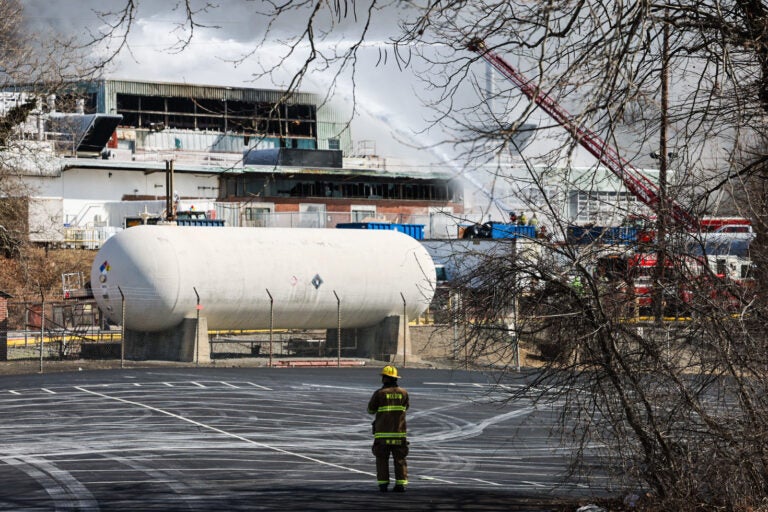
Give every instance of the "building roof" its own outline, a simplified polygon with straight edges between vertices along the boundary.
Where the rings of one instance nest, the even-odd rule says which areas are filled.
[[[452,173],[431,171],[424,172],[418,171],[398,171],[375,169],[316,168],[284,167],[248,166],[239,170],[231,171],[233,173],[239,172],[245,174],[251,173],[258,174],[276,173],[285,174],[295,174],[293,173],[324,175],[329,176],[357,176],[377,178],[415,179],[430,180],[440,180],[449,181],[458,177]]]
[[[307,103],[316,104],[320,102],[318,94],[297,91],[287,96],[284,90],[247,87],[222,86],[173,82],[118,79],[104,79],[96,82],[99,86],[105,87],[105,92],[145,95],[149,96],[192,97],[226,100],[276,102],[282,99],[287,103]]]

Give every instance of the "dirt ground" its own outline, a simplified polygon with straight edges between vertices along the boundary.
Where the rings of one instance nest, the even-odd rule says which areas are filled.
[[[86,360],[82,359],[61,361],[44,359],[42,363],[42,373],[105,370],[121,370],[120,360]],[[0,375],[15,375],[40,373],[41,364],[39,359],[12,359],[12,360],[0,362]],[[167,361],[124,361],[122,368],[151,368],[174,367],[196,367],[196,363],[186,363]],[[221,367],[254,366],[252,367],[265,366],[257,362],[240,362],[236,364],[224,361],[217,361],[216,363],[206,364],[201,366]]]
[[[78,360],[56,361],[44,360],[42,364],[42,373],[106,370],[116,370],[136,368],[201,367],[216,367],[220,368],[233,367],[265,367],[269,364],[267,360],[250,359],[220,360],[210,363],[201,364],[166,361],[124,361],[123,366],[119,360]],[[7,375],[19,375],[40,373],[41,364],[39,360],[13,360],[0,363],[0,376]],[[419,363],[418,366],[412,364],[411,367],[425,367],[438,368],[438,364],[428,363]],[[386,362],[370,361],[366,360],[366,365],[383,366]]]
[[[237,367],[250,368],[267,367],[269,363],[268,358],[233,358],[231,359],[215,359],[209,363],[205,363],[162,361],[142,361],[124,360],[121,366],[121,361],[116,359],[92,360],[88,359],[66,360],[54,360],[44,359],[42,363],[42,373],[105,370],[115,370],[137,368],[201,367],[224,368]],[[0,375],[16,375],[40,373],[41,366],[40,359],[12,359],[8,361],[0,362]],[[411,361],[406,366],[412,368],[453,369],[465,369],[481,371],[486,370],[499,370],[499,368],[486,368],[479,366],[466,367],[463,361],[457,361],[449,359],[429,359],[431,360]],[[366,366],[380,367],[391,363],[384,361],[379,361],[366,359],[362,360]],[[541,365],[534,356],[527,358],[526,367],[533,367]],[[336,358],[327,358],[328,366],[334,366]]]

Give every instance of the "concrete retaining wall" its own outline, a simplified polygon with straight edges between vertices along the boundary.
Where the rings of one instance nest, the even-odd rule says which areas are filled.
[[[453,332],[451,327],[447,325],[411,325],[409,328],[411,340],[411,346],[413,353],[425,359],[434,358],[449,358],[454,356],[454,345]]]

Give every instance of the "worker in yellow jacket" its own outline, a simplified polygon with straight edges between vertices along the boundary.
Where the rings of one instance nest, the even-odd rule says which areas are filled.
[[[406,412],[409,406],[409,397],[407,391],[398,385],[398,373],[396,367],[388,365],[382,369],[382,387],[375,391],[368,404],[367,412],[376,415],[373,424],[374,441],[372,451],[376,458],[377,480],[380,491],[387,492],[390,481],[389,460],[391,454],[394,463],[395,481],[394,492],[405,492],[407,484],[407,465],[406,458],[409,451],[407,438],[406,417]]]

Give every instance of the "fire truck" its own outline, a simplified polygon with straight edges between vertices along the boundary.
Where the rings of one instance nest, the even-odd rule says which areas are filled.
[[[737,310],[743,296],[750,293],[753,288],[752,265],[750,261],[736,256],[726,255],[705,258],[680,254],[665,258],[664,263],[661,296],[665,316],[688,316],[693,310],[715,307],[731,311]],[[600,279],[621,284],[618,288],[632,303],[635,315],[648,316],[653,315],[654,285],[657,281],[659,261],[655,253],[635,252],[627,254],[614,254],[597,258],[595,274]],[[707,303],[697,305],[697,300]]]
[[[663,290],[666,295],[672,294],[684,302],[692,300],[694,285],[703,282],[712,289],[718,289],[733,282],[748,283],[751,265],[744,250],[733,254],[734,241],[744,242],[746,248],[754,235],[750,220],[742,217],[706,217],[698,218],[670,197],[661,198],[659,186],[642,173],[597,134],[574,121],[572,116],[552,98],[484,43],[483,39],[473,39],[467,45],[468,49],[478,54],[512,83],[525,95],[562,127],[607,169],[620,179],[625,188],[657,215],[661,209],[662,199],[671,224],[687,234],[685,256],[674,259],[665,257],[661,265],[655,252],[650,252],[656,237],[656,223],[653,217],[635,217],[626,227],[636,228],[635,249],[597,262],[597,271],[605,275],[619,276],[628,282],[643,310],[652,306],[653,285],[664,273],[683,272],[691,285],[688,290]],[[599,241],[608,229],[594,230],[600,233]],[[595,238],[583,237],[586,241]]]
[[[731,216],[702,216],[698,221],[696,230],[690,232],[702,235],[706,238],[714,239],[719,238],[724,239],[742,239],[751,240],[754,236],[751,220],[745,217]],[[636,230],[636,240],[639,244],[655,242],[657,222],[655,216],[629,215],[624,221],[622,226]]]

